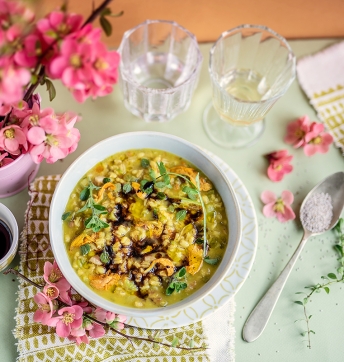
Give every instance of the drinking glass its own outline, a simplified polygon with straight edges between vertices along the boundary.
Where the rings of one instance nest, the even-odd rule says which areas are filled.
[[[148,20],[125,32],[118,50],[121,56],[119,69],[120,81],[126,108],[132,113],[142,118],[146,121],[154,121],[163,122],[171,119],[188,108],[194,91],[197,85],[203,57],[201,53],[195,36],[174,21],[154,20]]]
[[[212,102],[206,107],[203,117],[203,122],[206,132],[213,142],[227,148],[236,148],[247,147],[255,143],[264,131],[264,117],[274,104],[287,90],[295,77],[295,57],[290,47],[284,38],[272,30],[264,26],[245,24],[222,33],[210,50],[209,70],[212,86]]]

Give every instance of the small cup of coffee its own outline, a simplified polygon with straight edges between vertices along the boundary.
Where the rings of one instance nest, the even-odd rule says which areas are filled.
[[[11,211],[4,205],[0,203],[0,271],[4,270],[12,261],[16,254],[18,247],[19,237],[18,226],[15,218]]]

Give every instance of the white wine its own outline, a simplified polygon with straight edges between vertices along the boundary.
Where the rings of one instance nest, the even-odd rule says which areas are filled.
[[[251,70],[236,69],[228,73],[223,77],[221,79],[219,83],[222,89],[226,91],[230,97],[233,97],[233,101],[229,101],[227,107],[223,107],[223,103],[218,105],[219,100],[213,99],[214,106],[221,118],[227,122],[237,126],[247,126],[264,118],[265,112],[262,115],[256,112],[248,111],[247,108],[253,109],[255,102],[259,102],[269,97],[270,89],[266,82],[266,79],[255,72]]]

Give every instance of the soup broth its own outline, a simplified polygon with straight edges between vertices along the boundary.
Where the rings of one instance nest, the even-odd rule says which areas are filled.
[[[71,194],[63,216],[64,224],[64,240],[72,266],[83,281],[94,291],[108,300],[128,307],[145,308],[163,307],[182,300],[193,293],[207,283],[216,270],[226,249],[228,238],[228,229],[226,213],[220,196],[208,178],[187,161],[177,156],[164,151],[148,149],[131,150],[116,154],[99,163],[86,173],[78,183]]]

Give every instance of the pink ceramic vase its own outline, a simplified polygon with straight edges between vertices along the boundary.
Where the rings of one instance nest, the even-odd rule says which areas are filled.
[[[30,182],[34,179],[38,171],[40,164],[34,163],[29,153],[20,156],[13,162],[6,166],[0,168],[0,198],[8,197],[18,193],[28,186]]]

